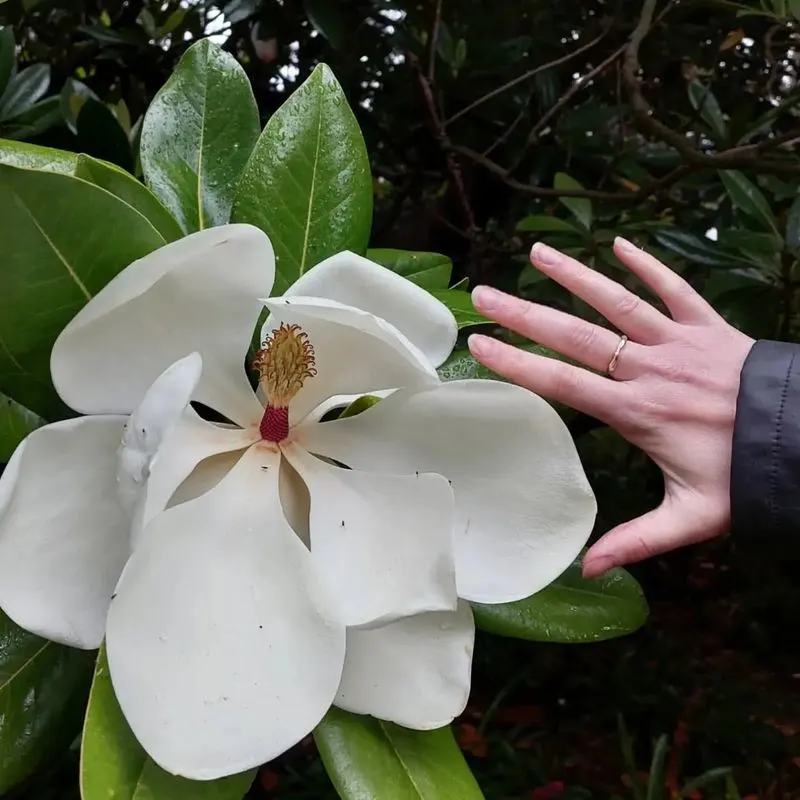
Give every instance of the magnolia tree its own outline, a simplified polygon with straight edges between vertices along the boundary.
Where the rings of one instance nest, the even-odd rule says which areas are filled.
[[[145,184],[116,167],[89,157],[6,142],[0,144],[0,391],[0,459],[8,459],[0,488],[0,792],[21,781],[80,733],[82,798],[239,800],[249,789],[256,769],[312,734],[341,797],[407,798],[411,786],[426,785],[426,798],[481,798],[448,726],[467,706],[476,625],[493,633],[546,641],[592,641],[630,632],[642,623],[647,609],[636,582],[620,569],[601,580],[582,581],[576,561],[593,528],[596,505],[568,429],[549,403],[484,371],[457,345],[462,328],[481,323],[463,286],[451,287],[451,262],[440,254],[369,250],[373,185],[361,132],[332,73],[320,65],[261,131],[251,87],[234,59],[204,40],[189,50],[144,117],[139,153]]]

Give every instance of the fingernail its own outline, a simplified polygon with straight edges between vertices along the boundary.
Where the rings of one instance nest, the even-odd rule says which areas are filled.
[[[478,358],[487,356],[491,354],[494,344],[494,340],[489,337],[477,334],[474,334],[468,337],[468,346],[472,354]]]
[[[637,250],[636,246],[625,238],[617,236],[615,239],[615,246],[620,250],[627,253],[632,253]]]
[[[592,578],[601,576],[617,565],[614,556],[598,556],[587,561],[584,561],[583,568],[583,576],[586,578]]]
[[[472,299],[475,306],[481,309],[488,311],[497,307],[502,302],[502,294],[488,286],[478,286],[472,292]]]
[[[560,253],[552,248],[538,241],[533,247],[531,253],[532,257],[536,259],[539,263],[547,265],[556,265],[560,261],[562,257]]]

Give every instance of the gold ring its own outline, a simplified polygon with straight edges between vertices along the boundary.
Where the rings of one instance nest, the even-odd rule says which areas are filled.
[[[616,371],[621,353],[625,346],[629,342],[627,335],[622,335],[620,338],[615,350],[606,370],[607,375],[611,375]]]

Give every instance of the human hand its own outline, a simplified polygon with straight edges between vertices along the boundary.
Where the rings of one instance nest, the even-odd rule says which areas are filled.
[[[584,556],[583,575],[594,578],[615,566],[627,564],[725,533],[730,523],[730,474],[732,439],[741,368],[754,341],[726,323],[688,283],[662,263],[620,237],[614,243],[616,256],[662,300],[673,318],[667,316],[623,286],[538,242],[531,252],[532,265],[596,309],[630,339],[620,350],[612,378],[607,371],[621,340],[617,333],[555,309],[518,299],[481,285],[473,291],[473,303],[485,316],[604,375],[527,352],[480,334],[470,337],[469,345],[473,356],[490,369],[547,398],[563,403],[609,424],[633,444],[645,451],[664,472],[665,496],[659,507],[606,533]]]

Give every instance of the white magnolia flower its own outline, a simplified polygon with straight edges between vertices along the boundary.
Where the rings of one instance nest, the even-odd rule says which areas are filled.
[[[131,415],[96,414],[54,423],[35,430],[17,447],[0,479],[0,607],[17,625],[46,638],[85,649],[98,649],[104,637],[106,616],[112,593],[130,553],[130,533],[133,520],[143,507],[143,490],[151,461],[164,437],[185,410],[201,374],[201,357],[194,352],[167,368],[153,383]]]
[[[171,429],[151,463],[145,496],[139,500],[132,552],[108,614],[106,640],[112,680],[124,713],[137,737],[154,760],[170,772],[205,780],[247,769],[277,756],[312,730],[331,705],[421,729],[443,726],[464,709],[469,689],[474,626],[467,600],[495,603],[521,599],[546,586],[570,564],[590,535],[596,505],[567,429],[547,402],[518,387],[491,381],[440,382],[435,371],[455,345],[456,325],[449,311],[425,291],[366,259],[344,252],[311,269],[281,298],[268,299],[275,269],[272,247],[265,234],[248,225],[230,225],[193,234],[136,262],[118,276],[74,318],[54,347],[53,379],[62,397],[86,414],[129,408],[165,366],[194,350],[203,357],[203,371],[192,398],[228,420],[217,425],[189,409]],[[393,390],[387,398],[358,416],[330,422],[318,422],[330,398]],[[257,359],[258,391],[253,392],[243,363],[257,319],[265,307],[269,313]],[[67,565],[61,581],[78,580],[81,565]]]

